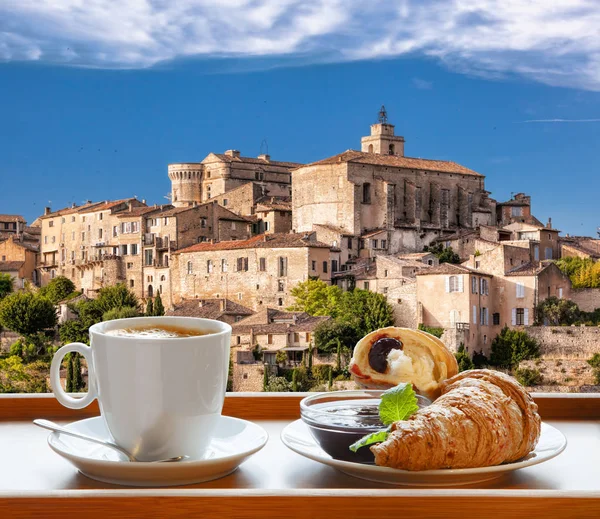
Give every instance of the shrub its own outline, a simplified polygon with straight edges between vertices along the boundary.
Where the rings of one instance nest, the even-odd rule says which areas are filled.
[[[511,330],[506,326],[492,342],[491,350],[490,363],[493,365],[501,368],[510,369],[518,366],[521,361],[540,357],[539,346],[536,340],[529,336],[526,332],[519,330]]]
[[[0,324],[8,329],[25,336],[31,336],[43,330],[53,328],[57,322],[56,309],[50,300],[44,297],[30,293],[24,292],[18,292],[5,297],[0,304]]]
[[[285,377],[273,377],[269,379],[266,389],[267,392],[291,392],[291,384],[287,381]]]
[[[312,368],[312,374],[314,379],[319,382],[326,382],[329,378],[329,374],[333,371],[333,367],[327,364],[323,364],[319,365],[314,365]]]
[[[136,317],[140,316],[140,314],[137,307],[122,307],[120,308],[114,308],[104,313],[102,318],[104,321]]]
[[[13,291],[13,279],[11,275],[7,273],[0,273],[0,299],[2,299]]]
[[[474,352],[472,357],[473,363],[476,368],[480,368],[489,364],[489,362],[488,358],[484,355],[482,351],[478,352]]]
[[[574,301],[566,299],[560,299],[553,295],[539,303],[535,309],[535,320],[537,324],[547,324],[555,326],[564,324],[569,325],[573,324],[579,320],[581,313],[578,306]]]
[[[435,337],[440,338],[441,338],[444,332],[444,328],[432,327],[426,326],[422,324],[418,324],[418,329],[425,332],[435,336]]]
[[[600,353],[596,353],[586,362],[593,368],[600,368]]]
[[[278,364],[282,364],[286,362],[287,362],[287,355],[286,351],[282,350],[278,350],[276,353],[276,361]]]
[[[461,343],[455,356],[458,364],[459,372],[465,371],[467,370],[474,369],[474,364],[467,352],[466,352],[464,344]]]
[[[55,305],[59,302],[65,299],[74,292],[76,287],[71,280],[64,276],[58,276],[50,281],[46,286],[42,287],[39,291],[39,295],[46,297]]]
[[[516,379],[524,386],[533,386],[541,384],[543,380],[541,373],[537,369],[525,368],[520,368],[516,370],[515,375]]]

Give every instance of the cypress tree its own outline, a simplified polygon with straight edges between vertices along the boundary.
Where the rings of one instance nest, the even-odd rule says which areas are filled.
[[[312,341],[309,345],[308,354],[308,367],[309,371],[312,370],[313,360],[313,346]]]
[[[337,367],[336,369],[338,372],[341,371],[341,344],[339,339],[337,339],[337,347],[336,351],[337,355]]]
[[[295,368],[292,373],[292,390],[293,392],[297,392],[298,391],[297,378],[297,371]]]
[[[153,308],[153,304],[152,299],[149,298],[147,302],[146,307],[145,315],[148,316],[152,316],[154,315]]]
[[[333,385],[333,369],[330,365],[330,368],[328,374],[328,389],[331,390]]]
[[[84,387],[84,383],[81,371],[81,357],[78,353],[74,353],[74,363],[73,367],[74,375],[74,382],[73,384],[75,392],[81,391]]]
[[[161,292],[157,292],[156,299],[155,297],[153,308],[153,315],[156,316],[164,316],[165,314],[165,310],[162,301],[160,293]]]
[[[66,389],[67,392],[74,392],[74,383],[73,358],[74,354],[70,353],[72,354],[68,354],[67,365]]]
[[[263,387],[263,391],[267,391],[269,379],[268,369],[267,365],[264,365]]]

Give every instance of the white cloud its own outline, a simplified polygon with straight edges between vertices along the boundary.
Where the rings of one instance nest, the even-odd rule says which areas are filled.
[[[593,0],[386,0],[195,0],[21,0],[0,0],[0,61],[39,61],[77,66],[107,68],[142,68],[178,58],[195,57],[262,57],[283,59],[286,64],[398,57],[408,53],[436,58],[453,70],[492,78],[517,75],[548,84],[600,91],[600,2]]]
[[[419,89],[426,90],[431,90],[433,87],[433,83],[432,81],[424,80],[425,79],[414,77],[416,78],[412,78],[412,82],[415,87]]]

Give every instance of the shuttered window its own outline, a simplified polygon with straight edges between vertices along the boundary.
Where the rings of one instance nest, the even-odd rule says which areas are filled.
[[[525,296],[525,287],[523,283],[517,283],[516,286],[516,297],[519,298],[524,298]]]

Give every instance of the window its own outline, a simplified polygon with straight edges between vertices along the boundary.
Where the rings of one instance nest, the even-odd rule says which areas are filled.
[[[395,145],[392,143],[390,143],[389,146],[388,151],[389,149],[389,155],[394,155],[395,153]]]
[[[385,295],[389,294],[388,293],[388,287],[383,287],[382,289],[382,293]]]
[[[242,300],[243,299],[243,295],[242,292],[238,292],[237,297],[238,295],[238,300]]]
[[[131,244],[130,247],[130,254],[133,255],[137,255],[138,253],[138,244]]]
[[[75,240],[75,231],[72,231],[71,236],[71,240]]]
[[[113,226],[113,237],[119,236],[118,235],[118,226]]]
[[[534,261],[539,261],[539,245],[534,245]]]
[[[131,269],[133,268],[133,264],[132,262],[128,262],[127,265],[127,269]]]
[[[232,230],[236,230],[236,223],[237,222],[233,221],[231,223],[231,228]]]
[[[328,271],[328,263],[327,261],[323,261],[323,273],[327,273]]]
[[[475,264],[475,268],[478,269],[480,268],[480,263],[481,263],[480,261],[476,261]]]
[[[127,255],[127,245],[121,245],[120,248],[120,255]]]
[[[237,315],[235,317],[235,322],[238,322],[242,320],[243,318],[243,316]]]
[[[85,222],[86,221],[86,217],[84,216],[82,216],[82,222]]]
[[[266,221],[264,223],[264,227],[265,231],[269,231],[270,229],[270,222]]]
[[[223,206],[227,206],[228,204],[228,199],[223,199]]]
[[[386,249],[387,247],[387,240],[383,240],[382,238],[381,243],[381,249]]]
[[[280,298],[278,300],[278,306],[283,306],[283,300],[284,299]]]
[[[446,276],[446,292],[463,292],[463,276]]]
[[[295,332],[293,336],[294,343],[299,343],[300,341],[300,337],[299,333]]]
[[[101,240],[103,236],[103,229],[101,228],[99,229],[98,230],[98,239],[100,239]]]
[[[151,266],[153,263],[153,251],[150,249],[148,249],[144,251],[144,262],[146,266]]]
[[[552,234],[550,233],[548,233],[548,240],[552,241]]]
[[[371,184],[369,183],[364,183],[362,189],[362,203],[366,204],[370,204],[371,202]]]
[[[248,258],[246,257],[239,257],[241,258],[237,258],[237,271],[248,271]]]
[[[522,216],[523,214],[523,208],[518,206],[513,206],[511,209],[511,214],[513,217],[518,216]]]
[[[48,235],[44,236],[44,243],[47,244],[48,242],[48,236],[46,236]]]
[[[259,271],[264,272],[266,271],[266,258],[262,257],[264,258],[259,258]]]
[[[548,260],[553,258],[553,252],[551,247],[546,247],[545,250],[545,259]]]
[[[71,218],[71,222],[75,222],[75,216],[72,216]]]
[[[130,288],[133,288],[134,286],[134,279],[130,279]]]
[[[2,255],[2,261],[6,261],[6,256],[4,255]]]
[[[312,271],[315,271],[316,269],[316,261],[314,260],[312,260],[311,265]]]
[[[484,278],[481,278],[481,286],[480,293],[483,295],[489,295],[489,287],[488,280]]]
[[[528,325],[528,309],[520,308],[514,308],[512,314],[513,312],[512,319],[513,325],[519,326]]]
[[[287,276],[287,257],[279,257],[278,260],[278,277],[283,277]]]
[[[369,281],[364,281],[363,286],[364,290],[369,290],[370,286],[370,285]]]
[[[483,338],[483,342],[485,346],[487,343],[487,335],[484,335]]]
[[[477,324],[477,306],[475,305],[473,305],[472,320],[473,324]]]
[[[228,270],[228,264],[227,260],[223,258],[222,260],[221,258],[221,271],[223,272],[227,272]]]
[[[54,227],[54,221],[51,220],[49,223],[49,227]]]
[[[273,338],[272,334],[268,334],[267,337],[267,344],[273,344]]]
[[[283,280],[279,280],[278,283],[278,290],[279,292],[283,292],[285,289],[284,282]]]
[[[523,283],[520,282],[516,284],[516,297],[519,298],[524,298],[525,296],[525,287]]]
[[[52,236],[51,238],[51,242],[54,243],[56,242],[56,236]]]
[[[207,273],[212,273],[213,269],[213,264],[212,260],[207,260]]]
[[[365,241],[364,239],[360,239],[359,242],[359,249],[361,249],[361,250],[365,248]]]
[[[500,314],[498,313],[494,313],[493,316],[493,325],[500,325]]]
[[[56,271],[54,270],[55,269],[51,270],[51,279],[54,279],[56,275]]]
[[[85,240],[85,231],[82,231],[81,235],[81,239],[84,240]]]
[[[483,306],[480,310],[480,324],[483,325],[487,326],[489,324],[488,309],[484,307]]]
[[[347,245],[348,249],[352,249],[353,244],[352,239],[353,238],[349,237],[347,239]]]
[[[476,277],[472,277],[472,294],[477,294],[477,288],[478,284],[477,279]]]
[[[372,248],[376,249],[377,247],[378,249],[378,241],[377,239],[373,239],[372,242]]]
[[[207,222],[205,218],[201,218],[201,226],[202,228],[206,228],[206,222]]]
[[[338,270],[338,261],[336,260],[332,260],[332,267],[331,265],[332,272],[337,272]]]
[[[65,223],[65,219],[63,216],[61,219],[61,223],[65,224],[63,223]]]
[[[559,299],[562,299],[563,297],[563,288],[561,287],[562,288],[558,288],[558,295]]]

